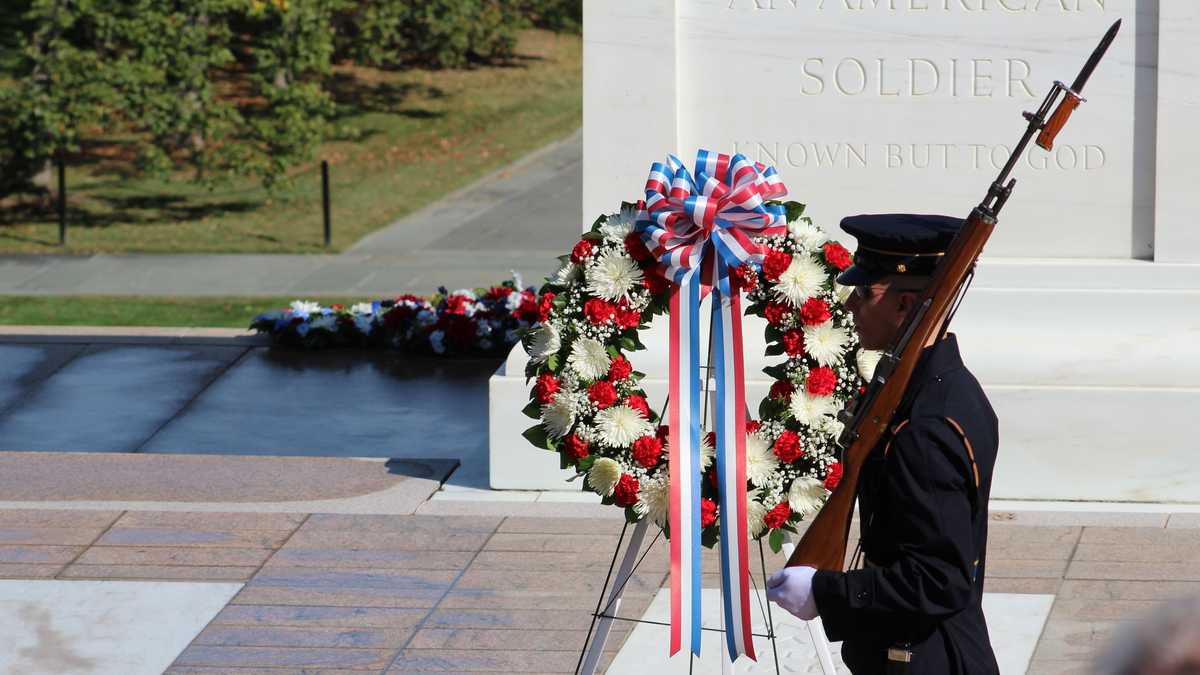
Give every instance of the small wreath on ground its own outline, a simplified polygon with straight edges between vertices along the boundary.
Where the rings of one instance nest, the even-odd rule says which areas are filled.
[[[667,426],[639,383],[644,377],[626,355],[645,348],[638,336],[654,316],[668,311],[670,283],[656,271],[656,263],[637,232],[637,208],[626,203],[620,212],[600,217],[563,260],[561,269],[546,282],[538,299],[539,326],[525,333],[522,344],[530,356],[525,375],[534,384],[524,414],[539,421],[523,434],[535,446],[559,453],[563,468],[574,468],[585,489],[598,493],[604,503],[623,507],[630,523],[647,517],[666,531],[669,505]],[[795,532],[795,524],[817,512],[842,476],[835,441],[843,428],[835,415],[859,391],[879,354],[860,349],[845,302],[851,289],[837,284],[833,278],[852,263],[850,254],[803,215],[804,205],[789,201],[787,234],[757,240],[770,248],[761,269],[745,266],[734,270],[734,279],[750,301],[746,311],[766,318],[767,355],[785,356],[787,360],[763,369],[775,381],[759,407],[759,419],[749,421],[746,447],[749,533],[756,538],[766,536],[777,551],[785,530]],[[703,443],[701,521],[703,543],[710,547],[717,541],[719,501],[713,465],[713,434],[708,432]]]

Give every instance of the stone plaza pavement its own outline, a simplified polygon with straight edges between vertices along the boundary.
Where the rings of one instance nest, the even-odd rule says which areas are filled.
[[[216,456],[2,452],[0,460],[0,566],[0,577],[22,580],[127,580],[245,584],[172,660],[167,673],[361,673],[486,672],[565,673],[574,670],[623,523],[614,509],[560,495],[559,500],[505,501],[477,492],[462,496],[438,489],[450,466],[331,458],[277,458]],[[1086,511],[993,510],[989,545],[988,592],[1053,594],[1055,598],[1028,673],[1087,673],[1090,658],[1119,620],[1135,616],[1162,600],[1200,591],[1200,515],[1109,505]],[[659,540],[629,584],[622,616],[639,616],[667,580],[666,551]],[[25,648],[20,655],[0,654],[16,672],[78,672],[54,669],[66,656]],[[618,623],[607,652],[606,664],[629,633],[629,625]],[[86,635],[59,635],[59,650],[86,643]],[[716,587],[715,560],[706,552],[705,587]],[[93,487],[85,497],[78,495],[79,475]],[[768,572],[783,563],[768,552]]]

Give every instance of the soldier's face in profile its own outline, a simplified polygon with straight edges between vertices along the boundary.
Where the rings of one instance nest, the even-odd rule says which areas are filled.
[[[904,322],[918,294],[913,291],[891,288],[887,282],[880,282],[873,284],[856,286],[845,304],[851,313],[863,348],[875,350],[885,349],[890,346]]]

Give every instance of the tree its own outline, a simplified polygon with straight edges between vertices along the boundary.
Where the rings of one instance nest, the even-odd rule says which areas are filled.
[[[190,167],[196,179],[211,181],[227,176],[255,176],[269,186],[285,176],[290,167],[311,157],[333,105],[321,82],[329,70],[333,42],[328,30],[334,0],[26,0],[18,20],[23,30],[15,48],[20,57],[8,60],[9,75],[0,81],[0,163],[0,194],[29,188],[33,178],[55,152],[78,152],[81,139],[129,135],[137,139],[139,167],[162,173]]]

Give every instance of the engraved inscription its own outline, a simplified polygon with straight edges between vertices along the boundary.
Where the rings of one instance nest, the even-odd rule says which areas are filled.
[[[944,11],[973,12],[1031,13],[1044,12],[1067,13],[1104,12],[1106,0],[728,0],[727,10],[747,9],[756,11],[786,9],[838,10],[855,12],[866,11],[913,12]]]
[[[916,98],[934,96],[989,98],[1000,96],[1012,98],[1037,98],[1029,84],[1031,69],[1028,61],[1020,58],[951,58],[939,60],[918,57],[902,58],[866,58],[848,57],[836,60],[810,56],[803,61],[800,68],[800,93],[815,97],[828,92],[843,96],[867,95]]]
[[[889,169],[996,170],[1004,165],[1011,153],[1011,148],[1004,145],[938,143],[898,143],[872,144],[860,142],[822,142],[806,141],[786,142],[734,141],[734,150],[764,164],[802,168],[885,168]],[[1094,171],[1106,166],[1107,156],[1102,146],[1091,144],[1074,145],[1058,144],[1049,152],[1033,146],[1017,164],[1036,171]]]

